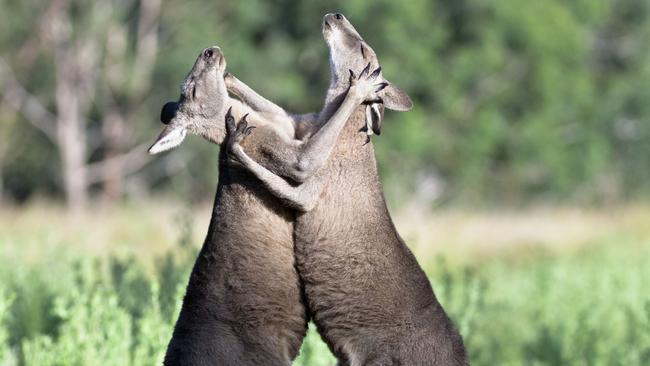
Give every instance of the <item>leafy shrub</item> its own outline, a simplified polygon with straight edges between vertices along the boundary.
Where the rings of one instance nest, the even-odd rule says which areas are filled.
[[[538,255],[521,258],[492,260],[465,268],[451,265],[441,260],[431,266],[430,277],[439,299],[463,335],[473,365],[650,365],[650,294],[645,287],[650,274],[650,246],[633,246],[622,236],[578,253],[558,256]],[[32,263],[0,255],[0,329],[0,365],[149,365],[160,364],[178,312],[194,254],[192,250],[162,258],[153,270],[147,270],[143,263],[133,258],[90,259],[61,249]],[[300,357],[293,364],[316,366],[334,364],[334,359],[311,324]]]

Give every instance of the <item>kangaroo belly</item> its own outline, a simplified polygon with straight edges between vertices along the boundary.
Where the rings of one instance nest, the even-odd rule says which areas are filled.
[[[336,171],[347,164],[332,160],[333,165],[327,168],[328,180],[317,207],[313,210],[299,216],[296,221],[296,259],[312,315],[325,337],[347,346],[357,337],[381,342],[381,332],[391,328],[397,330],[410,321],[404,309],[410,299],[399,295],[404,271],[403,264],[412,265],[408,257],[404,258],[403,248],[392,228],[392,224],[384,213],[381,192],[370,186],[345,185],[350,183],[348,172]]]
[[[298,352],[306,331],[306,319],[305,308],[301,301],[300,283],[295,269],[293,237],[293,216],[281,208],[268,204],[272,198],[260,192],[253,192],[247,187],[232,180],[225,179],[225,183],[219,186],[208,235],[194,265],[181,311],[166,357],[166,364],[271,365],[289,365]]]
[[[436,299],[426,276],[411,252],[398,235],[387,210],[379,182],[372,143],[364,145],[365,136],[359,133],[353,116],[326,167],[320,171],[326,182],[318,204],[313,210],[297,216],[295,229],[296,259],[311,314],[321,333],[333,352],[343,361],[351,365],[364,365],[373,360],[394,360],[399,364],[414,358],[403,358],[416,351],[419,361],[412,364],[437,364],[433,361],[440,352],[428,347],[427,337],[450,337],[455,331]],[[450,344],[444,340],[438,344]]]

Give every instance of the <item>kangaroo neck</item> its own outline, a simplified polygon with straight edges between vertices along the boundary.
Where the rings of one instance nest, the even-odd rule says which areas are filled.
[[[347,94],[348,88],[349,88],[347,83],[342,83],[333,81],[326,93],[325,101],[322,109],[319,115],[318,121],[321,125],[328,121],[336,112],[343,102]]]

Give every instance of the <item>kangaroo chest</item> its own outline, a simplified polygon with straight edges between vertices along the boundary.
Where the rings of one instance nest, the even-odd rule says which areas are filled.
[[[295,235],[297,258],[299,262],[301,256],[308,256],[309,251],[318,251],[339,257],[358,250],[349,243],[357,244],[372,239],[371,227],[378,225],[383,218],[377,213],[386,211],[378,179],[376,164],[372,142],[367,143],[366,134],[360,130],[365,124],[365,107],[360,107],[354,113],[341,132],[334,150],[325,167],[319,171],[317,179],[324,179],[323,189],[316,206],[313,210],[298,215],[295,224]]]

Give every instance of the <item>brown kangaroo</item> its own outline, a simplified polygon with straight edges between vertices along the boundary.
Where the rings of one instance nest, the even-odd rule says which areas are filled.
[[[165,365],[290,365],[297,354],[306,331],[307,319],[294,259],[293,230],[294,211],[275,198],[248,171],[227,165],[226,149],[221,149],[219,163],[219,180],[208,234],[194,265],[178,319],[164,361]],[[217,144],[224,142],[225,134],[244,136],[256,127],[256,133],[243,143],[246,152],[261,161],[271,158],[276,151],[290,151],[299,161],[326,162],[321,153],[332,147],[340,130],[356,107],[384,85],[373,83],[378,73],[353,79],[346,98],[328,122],[318,131],[309,131],[309,141],[294,140],[294,120],[282,110],[269,117],[257,112],[250,107],[228,97],[224,77],[226,61],[219,47],[210,47],[202,51],[181,87],[180,101],[167,103],[162,110],[161,119],[167,125],[149,151],[156,153],[178,146],[188,132],[199,135]],[[249,127],[245,121],[234,127],[234,118],[248,115]]]
[[[310,313],[320,333],[343,365],[468,365],[466,353],[461,337],[437,300],[426,276],[413,255],[398,234],[388,212],[378,178],[373,145],[369,140],[370,130],[379,134],[384,106],[395,110],[407,110],[412,106],[408,95],[392,85],[378,94],[382,102],[358,107],[342,131],[332,154],[325,167],[299,185],[288,183],[269,171],[282,171],[283,160],[267,161],[261,166],[245,154],[236,141],[229,147],[233,156],[261,180],[276,195],[288,204],[293,200],[309,201],[309,194],[317,201],[313,210],[297,214],[294,231],[297,267],[302,280]],[[329,14],[324,17],[323,33],[329,47],[332,81],[328,91],[324,111],[336,110],[348,86],[347,71],[368,64],[378,66],[377,56],[342,14]],[[237,90],[235,94],[245,94],[253,91]]]

